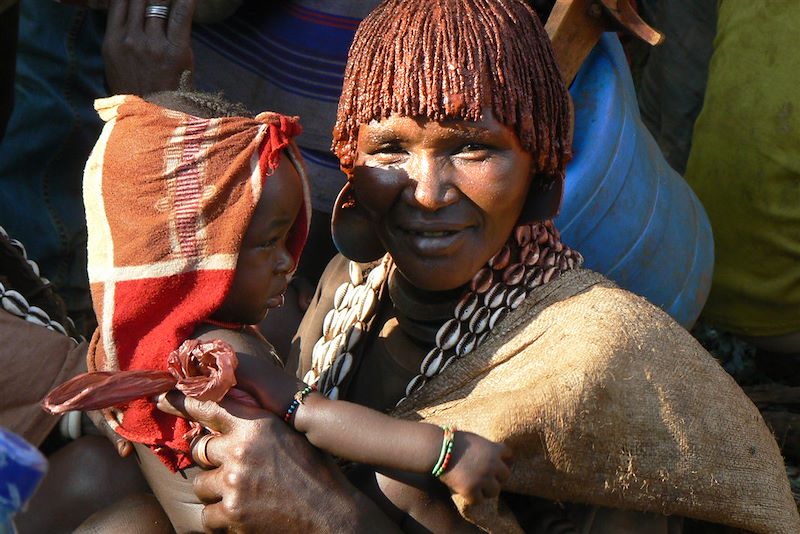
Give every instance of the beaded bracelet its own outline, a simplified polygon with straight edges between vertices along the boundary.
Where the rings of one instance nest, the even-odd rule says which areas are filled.
[[[432,471],[432,475],[437,478],[443,474],[449,465],[451,459],[455,433],[456,432],[455,427],[447,425],[441,425],[444,432],[442,446],[439,458]]]
[[[288,423],[300,405],[304,403],[306,396],[317,389],[315,385],[311,385],[295,393],[294,398],[284,415],[284,421]]]

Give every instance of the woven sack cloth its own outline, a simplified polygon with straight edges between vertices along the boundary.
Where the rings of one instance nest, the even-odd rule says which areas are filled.
[[[535,291],[477,351],[451,365],[401,406],[394,415],[439,424],[449,423],[513,447],[515,456],[512,474],[504,490],[553,500],[690,517],[762,533],[800,533],[800,522],[778,446],[755,406],[722,367],[682,328],[659,309],[589,270],[573,271]],[[498,499],[473,506],[454,495],[461,514],[489,532],[521,532],[521,528]]]

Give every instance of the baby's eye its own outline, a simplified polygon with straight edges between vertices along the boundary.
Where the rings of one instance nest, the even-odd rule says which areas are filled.
[[[279,242],[279,238],[273,238],[268,240],[261,244],[261,248],[272,248]]]

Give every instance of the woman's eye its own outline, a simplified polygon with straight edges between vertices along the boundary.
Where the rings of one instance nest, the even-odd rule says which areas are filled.
[[[483,160],[489,157],[491,153],[491,147],[485,144],[477,143],[470,143],[462,145],[458,150],[457,148],[455,155],[463,159],[472,160]]]
[[[404,151],[403,147],[399,144],[393,143],[380,148],[380,152],[387,153],[399,153],[404,152]]]
[[[400,143],[386,143],[388,144],[381,145],[370,151],[368,153],[373,162],[379,165],[395,164],[401,160],[407,152],[405,148]]]
[[[379,156],[384,155],[396,155],[404,153],[405,149],[398,143],[387,143],[376,148],[371,154]]]
[[[465,153],[469,153],[480,152],[489,150],[489,147],[486,145],[478,143],[470,143],[462,146],[460,152]]]

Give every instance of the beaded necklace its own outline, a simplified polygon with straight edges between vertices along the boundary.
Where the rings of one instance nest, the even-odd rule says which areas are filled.
[[[30,305],[25,297],[19,292],[0,283],[0,306],[7,312],[33,324],[41,326],[69,337],[67,330],[61,323],[52,319],[46,311],[36,305]],[[31,269],[45,284],[49,284],[48,280],[40,275],[39,267],[35,262],[27,257],[27,252],[23,244],[17,240],[10,238],[4,229],[0,226],[0,239],[5,239],[21,254]],[[71,337],[72,341],[77,344],[83,341],[83,336]],[[67,317],[70,329],[74,332],[75,326],[71,319]]]
[[[454,361],[467,355],[480,346],[509,313],[517,308],[534,289],[547,283],[564,272],[582,266],[583,260],[581,254],[562,244],[558,231],[549,220],[544,222],[517,226],[505,244],[471,280],[449,319],[438,330],[435,337],[435,346],[423,358],[417,375],[410,380],[398,405],[446,368]],[[332,399],[339,398],[342,388],[354,367],[356,348],[364,338],[374,317],[381,292],[392,268],[392,258],[388,253],[381,260],[366,266],[351,261],[349,265],[349,280],[338,287],[334,297],[334,307],[324,318],[322,335],[312,350],[312,366],[303,379],[308,385],[317,385],[320,392]]]

